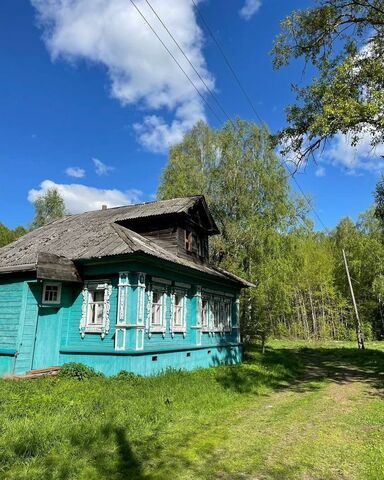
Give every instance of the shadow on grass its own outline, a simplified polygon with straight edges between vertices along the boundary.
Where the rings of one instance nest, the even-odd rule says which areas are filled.
[[[260,388],[265,387],[272,390],[289,389],[301,392],[319,389],[322,383],[326,381],[344,384],[356,381],[366,383],[370,388],[370,395],[379,396],[384,396],[384,352],[377,350],[368,350],[361,351],[351,348],[328,348],[316,346],[312,347],[267,349],[266,353],[262,355],[257,347],[249,344],[246,348],[243,365],[237,367],[230,366],[224,369],[218,374],[217,379],[220,384],[239,393],[259,393]]]
[[[72,444],[79,454],[89,455],[90,450],[95,452],[91,462],[97,473],[97,478],[112,480],[148,480],[151,478],[143,473],[143,463],[134,452],[128,439],[126,430],[122,427],[114,426],[110,424],[100,430],[100,435],[94,437],[86,438],[82,436],[80,438],[72,437]],[[98,445],[102,438],[104,443],[117,446],[113,455],[105,455],[105,451],[101,450],[98,455]],[[57,474],[54,478],[66,479],[68,477],[57,477]]]
[[[126,433],[123,428],[116,428],[115,430],[116,444],[117,442],[119,460],[118,467],[118,471],[123,478],[129,479],[130,478],[139,480],[143,480],[146,478],[143,473],[142,468],[140,463],[133,452],[131,447],[127,439]]]

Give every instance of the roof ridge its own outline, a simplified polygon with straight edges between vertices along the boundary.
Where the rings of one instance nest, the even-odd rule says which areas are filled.
[[[62,220],[66,218],[71,218],[85,214],[92,213],[102,212],[121,209],[126,208],[131,208],[146,205],[150,205],[158,203],[166,202],[170,202],[179,200],[194,199],[199,199],[204,197],[204,195],[193,195],[189,196],[176,197],[167,199],[155,200],[144,202],[135,203],[124,205],[117,206],[113,207],[109,207],[106,209],[100,209],[88,210],[84,212],[73,214],[67,214],[59,220]],[[49,223],[57,221],[55,220]]]

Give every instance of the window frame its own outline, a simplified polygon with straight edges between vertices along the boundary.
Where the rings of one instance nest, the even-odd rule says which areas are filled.
[[[62,284],[61,282],[44,282],[43,290],[42,295],[42,304],[47,305],[59,305],[61,304]],[[47,291],[47,287],[51,287],[53,286],[58,287],[57,294],[57,299],[55,300],[46,300],[45,298]]]
[[[192,230],[188,229],[186,229],[185,232],[185,249],[187,253],[192,253],[193,251],[193,234]]]
[[[222,317],[223,330],[226,332],[231,332],[232,330],[232,301],[228,299],[224,299],[222,303],[222,309],[223,319]]]
[[[201,300],[200,311],[200,315],[201,327],[203,331],[209,331],[210,329],[210,316],[209,297],[205,296],[202,296]],[[205,310],[204,307],[204,302],[205,304]]]
[[[221,321],[221,302],[217,297],[213,297],[211,303],[212,307],[211,309],[212,329],[212,330],[216,332],[222,330]]]
[[[106,288],[96,288],[94,289],[88,289],[88,304],[86,322],[86,332],[91,333],[95,332],[97,333],[101,333],[104,323],[104,319],[105,315],[104,313],[106,305],[105,296],[105,292]],[[101,304],[102,306],[102,316],[101,323],[92,323],[92,318],[98,318],[98,311]],[[95,295],[98,293],[102,293],[102,300],[95,300]]]
[[[80,323],[80,333],[83,338],[87,334],[100,334],[103,339],[109,332],[110,328],[110,299],[112,292],[112,285],[110,280],[86,281],[82,292],[83,298],[82,311],[82,315]],[[91,305],[98,305],[102,303],[103,305],[102,323],[92,324],[90,320],[92,313]],[[93,296],[95,292],[103,292],[103,299],[95,302]]]
[[[204,332],[231,332],[232,328],[232,312],[233,300],[227,297],[211,294],[212,295],[207,294],[201,296],[200,312],[201,330]],[[206,305],[204,315],[204,308],[203,301]],[[205,316],[205,322],[203,321]]]
[[[150,308],[150,325],[151,331],[162,331],[164,327],[164,310],[166,306],[165,297],[165,292],[161,291],[161,289],[156,287],[152,289],[151,301]],[[152,322],[154,315],[159,315],[159,321],[155,323]],[[155,294],[159,296],[159,301],[154,303],[153,299],[153,295]],[[158,306],[160,309],[154,312],[154,306]]]
[[[187,304],[187,294],[186,290],[182,289],[175,288],[171,295],[172,303],[170,324],[170,328],[172,333],[186,333],[186,326]],[[181,318],[181,322],[176,324],[175,320],[177,312]],[[176,305],[176,297],[179,297],[181,301],[181,305]]]
[[[166,330],[166,321],[167,299],[167,295],[168,289],[167,284],[151,283],[147,285],[146,292],[147,297],[146,308],[146,328],[149,335],[153,333],[162,333],[164,337]],[[157,293],[160,295],[161,303],[160,313],[161,323],[152,324],[153,304],[153,293]]]

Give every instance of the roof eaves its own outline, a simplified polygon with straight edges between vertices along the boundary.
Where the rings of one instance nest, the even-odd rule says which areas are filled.
[[[36,263],[28,263],[30,264],[11,265],[3,267],[0,267],[0,274],[19,272],[35,271],[37,267]]]

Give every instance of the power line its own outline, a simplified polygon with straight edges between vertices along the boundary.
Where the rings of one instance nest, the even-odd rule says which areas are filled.
[[[265,123],[260,116],[257,111],[250,97],[243,86],[243,85],[235,70],[232,66],[227,56],[216,38],[201,12],[196,3],[195,0],[191,0],[200,18],[209,34],[216,45],[222,56],[228,68],[231,72],[243,94],[247,100],[256,116],[262,124]]]
[[[240,89],[255,115],[259,120],[261,124],[266,124],[258,113],[250,96],[247,92],[235,70],[213,32],[196,3],[195,0],[191,0],[199,16],[207,31],[217,47]],[[283,163],[300,192],[317,219],[322,226],[327,232],[329,230],[312,204],[305,194],[302,188],[297,180],[291,172],[286,161],[280,157],[281,162]]]
[[[220,124],[223,121],[219,117],[216,112],[207,101],[189,76],[175,57],[163,41],[157,33],[144,15],[135,3],[134,0],[130,0],[132,4],[156,37],[160,42],[186,77],[198,94],[214,115]]]
[[[230,117],[215,94],[207,84],[203,77],[195,67],[183,49],[180,45],[157,12],[148,0],[146,2],[159,21],[180,51],[189,64],[214,100],[217,105],[225,116],[226,116],[229,121],[233,123]]]
[[[214,41],[243,94],[257,117],[262,124],[264,123],[261,117],[258,113],[250,97],[241,82],[224,51],[217,40],[205,19],[196,4],[194,0],[191,0],[196,9],[207,30]],[[133,0],[130,0],[132,4],[148,26],[186,77],[198,94],[214,115],[221,124],[221,120],[214,109],[210,105],[182,66],[163,41],[145,16]],[[231,123],[235,126],[233,122],[215,95],[206,83],[201,75],[192,63],[173,35],[153,7],[148,0],[146,2],[150,8],[186,59],[205,87],[221,110]],[[297,180],[291,173],[285,160],[281,159],[294,182],[318,220],[325,230],[329,230],[328,229],[320,216],[311,204]]]

